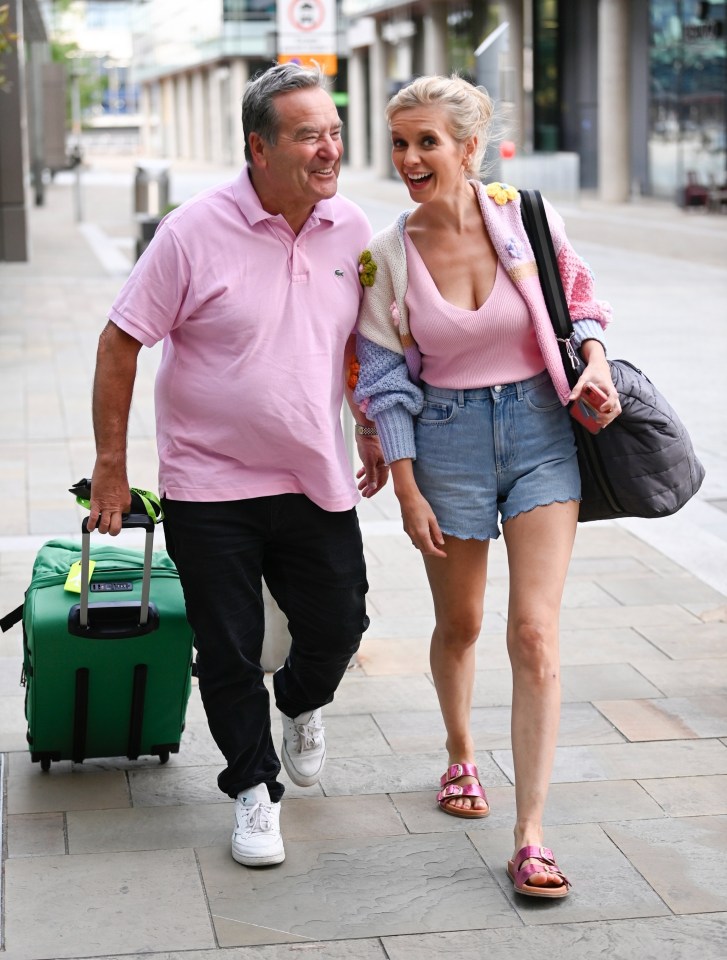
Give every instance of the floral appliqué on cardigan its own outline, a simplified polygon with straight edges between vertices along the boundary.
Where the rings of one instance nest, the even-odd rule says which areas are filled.
[[[360,370],[360,364],[356,355],[354,355],[349,362],[347,380],[347,385],[352,391],[357,386]]]
[[[509,201],[517,199],[518,195],[518,191],[513,187],[507,184],[499,182],[492,182],[485,187],[487,196],[494,200],[499,206],[504,206]]]
[[[370,250],[364,250],[359,257],[359,277],[361,284],[365,287],[369,287],[373,286],[377,269],[377,265],[373,259]]]

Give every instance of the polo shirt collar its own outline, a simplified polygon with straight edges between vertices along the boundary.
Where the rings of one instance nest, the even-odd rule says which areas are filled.
[[[233,191],[236,202],[241,211],[252,227],[261,221],[274,219],[277,215],[267,212],[262,206],[260,200],[253,186],[249,173],[249,168],[246,164],[233,184]],[[333,199],[323,199],[315,205],[308,222],[312,227],[322,220],[335,222],[335,210]]]

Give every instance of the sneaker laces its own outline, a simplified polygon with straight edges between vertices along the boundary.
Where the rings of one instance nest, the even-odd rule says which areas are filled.
[[[273,826],[272,809],[272,804],[258,803],[252,806],[246,806],[239,802],[238,807],[242,809],[243,822],[241,824],[241,813],[239,808],[236,812],[236,816],[237,832],[251,834],[269,832]]]
[[[293,723],[294,739],[293,748],[299,753],[314,749],[320,746],[320,741],[319,737],[323,732],[323,726],[312,722],[307,723]]]

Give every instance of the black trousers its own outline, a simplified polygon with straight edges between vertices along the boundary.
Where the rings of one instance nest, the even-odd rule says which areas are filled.
[[[212,734],[228,764],[218,778],[219,788],[231,797],[252,786],[265,782],[273,802],[281,798],[285,787],[276,780],[281,766],[271,739],[269,698],[260,661],[264,634],[263,579],[287,619],[293,644],[284,666],[273,677],[276,704],[285,716],[293,717],[330,703],[369,622],[365,612],[366,577],[361,536],[355,509],[342,512],[324,511],[303,495],[287,494],[228,502],[191,502],[163,500],[166,547],[178,567],[189,621],[194,631],[200,692]]]

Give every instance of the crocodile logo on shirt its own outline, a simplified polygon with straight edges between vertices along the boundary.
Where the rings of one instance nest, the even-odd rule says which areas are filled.
[[[342,277],[344,276],[344,272],[340,269],[336,269],[334,272],[337,277]]]

